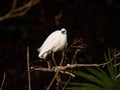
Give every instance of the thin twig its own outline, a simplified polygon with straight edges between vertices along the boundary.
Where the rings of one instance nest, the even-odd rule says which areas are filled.
[[[120,65],[120,63],[118,63],[113,66],[116,67]]]
[[[27,64],[28,76],[28,84],[29,90],[31,90],[31,84],[30,73],[29,60],[29,46],[27,46]]]
[[[116,77],[117,80],[120,76],[120,72]]]
[[[71,62],[71,64],[74,64],[75,62],[75,60],[79,51],[81,50],[79,49],[78,48],[75,52],[75,53]],[[69,83],[72,78],[72,76],[69,76],[69,77],[67,81],[62,89],[63,90],[64,90]],[[71,70],[71,74],[72,72],[74,70]]]
[[[65,71],[60,71],[61,73],[66,74],[74,78],[75,76],[75,75],[69,72]]]
[[[59,65],[60,67],[63,63],[65,55],[65,51],[63,51],[62,54],[62,58],[60,63]]]
[[[71,45],[67,48],[67,51],[71,49],[69,48],[81,49],[85,48],[87,45],[85,44],[81,44],[77,45],[75,44],[83,42],[82,39],[75,39]]]
[[[50,90],[51,87],[56,78],[57,74],[58,76],[59,71],[57,71],[54,76],[52,80],[46,90]]]
[[[2,83],[0,89],[1,90],[2,90],[3,86],[5,81],[6,73],[4,72]]]
[[[12,6],[9,12],[10,15],[16,7],[17,0],[14,0],[12,4]]]
[[[120,52],[118,52],[118,53],[113,56],[117,57],[120,56]]]
[[[59,70],[55,70],[56,72],[54,76],[47,89],[48,90],[49,90],[53,83],[57,77],[59,73]],[[60,63],[59,66],[61,66],[63,62],[64,58],[64,56],[65,52],[63,50],[62,54],[62,58]]]
[[[74,64],[75,62],[76,57],[78,53],[80,50],[81,49],[77,49],[75,52],[75,53],[72,60],[71,64]]]
[[[72,78],[70,75],[69,78],[62,89],[63,90],[65,90],[66,87],[69,83]]]
[[[61,67],[56,67],[53,69],[48,68],[36,67],[31,67],[31,71],[35,70],[35,71],[39,70],[38,71],[51,72],[55,72],[59,71],[61,73],[69,75],[73,77],[76,75],[73,75],[73,74],[66,71],[61,70]]]
[[[71,46],[71,48],[77,48],[75,49],[81,48],[79,49],[85,48],[85,45],[81,46]]]
[[[31,67],[31,70],[39,71],[50,72],[55,72],[55,69],[51,68],[47,68],[39,67]]]

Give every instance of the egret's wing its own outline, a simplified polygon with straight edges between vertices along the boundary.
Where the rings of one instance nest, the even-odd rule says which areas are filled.
[[[58,36],[60,32],[58,29],[57,31],[55,31],[49,35],[45,41],[44,41],[43,45],[48,44],[54,43],[52,42],[55,41]]]
[[[48,51],[54,48],[56,45],[58,41],[60,32],[59,30],[58,30],[54,32],[49,35],[42,45],[40,49],[42,52]]]
[[[50,47],[51,45],[55,39],[57,35],[59,32],[59,30],[58,30],[56,31],[55,31],[49,35],[45,41],[43,43],[40,48],[37,49],[38,52],[42,51],[40,50],[42,49],[43,51],[43,48],[47,48],[49,44]]]

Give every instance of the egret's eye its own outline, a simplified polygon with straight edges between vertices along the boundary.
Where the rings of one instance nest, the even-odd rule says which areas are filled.
[[[60,32],[64,34],[66,32],[64,31],[66,30]]]
[[[61,33],[66,34],[66,29],[62,28],[61,31]]]

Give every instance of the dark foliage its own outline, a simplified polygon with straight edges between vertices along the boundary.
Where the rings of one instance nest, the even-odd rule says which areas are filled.
[[[25,72],[26,68],[26,48],[28,44],[30,47],[30,62],[37,60],[38,60],[37,54],[38,54],[36,49],[40,46],[47,36],[48,35],[53,31],[62,27],[65,27],[68,31],[68,37],[69,45],[72,44],[73,40],[77,38],[78,39],[83,39],[87,45],[87,49],[81,52],[83,54],[79,56],[82,57],[80,62],[88,63],[87,60],[90,63],[101,63],[104,57],[103,52],[104,51],[108,48],[115,48],[118,50],[120,49],[119,44],[120,46],[120,39],[119,41],[120,31],[120,4],[119,0],[42,0],[42,2],[41,2],[35,6],[33,6],[31,10],[24,16],[10,19],[0,22],[0,83],[1,85],[3,74],[3,72],[6,72],[6,79],[3,90],[27,90],[26,87],[27,86],[26,75],[22,77]],[[32,89],[35,90],[43,90],[49,82],[51,80],[46,73],[37,72],[33,72],[32,77]],[[8,12],[11,6],[11,0],[1,0],[0,3],[0,14],[1,16]],[[18,6],[22,4],[24,0],[18,0],[19,2]],[[58,21],[54,18],[59,16],[61,13],[61,16],[58,20],[59,23],[56,22]],[[44,64],[40,62],[40,66]],[[85,60],[86,62],[84,62],[84,58]]]

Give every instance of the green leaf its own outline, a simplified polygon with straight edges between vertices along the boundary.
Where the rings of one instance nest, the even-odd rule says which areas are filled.
[[[112,62],[113,59],[111,55],[110,49],[108,47],[108,57],[104,52],[104,56],[106,60],[106,62],[112,61],[110,62],[112,63],[107,64],[107,68],[110,76],[113,80],[115,77],[114,72],[114,68]]]
[[[111,78],[109,78],[109,77],[106,72],[105,72],[98,67],[99,68],[88,67],[87,70],[93,74],[94,76],[95,74],[95,77],[101,80],[103,84],[101,84],[105,86],[103,87],[106,87],[112,84],[111,82],[112,82]]]
[[[91,81],[99,85],[104,86],[104,84],[101,80],[90,74],[85,73],[80,71],[73,71],[73,73],[80,76],[90,80]]]
[[[106,90],[104,88],[98,85],[94,84],[86,83],[81,84],[84,86],[79,90]]]

